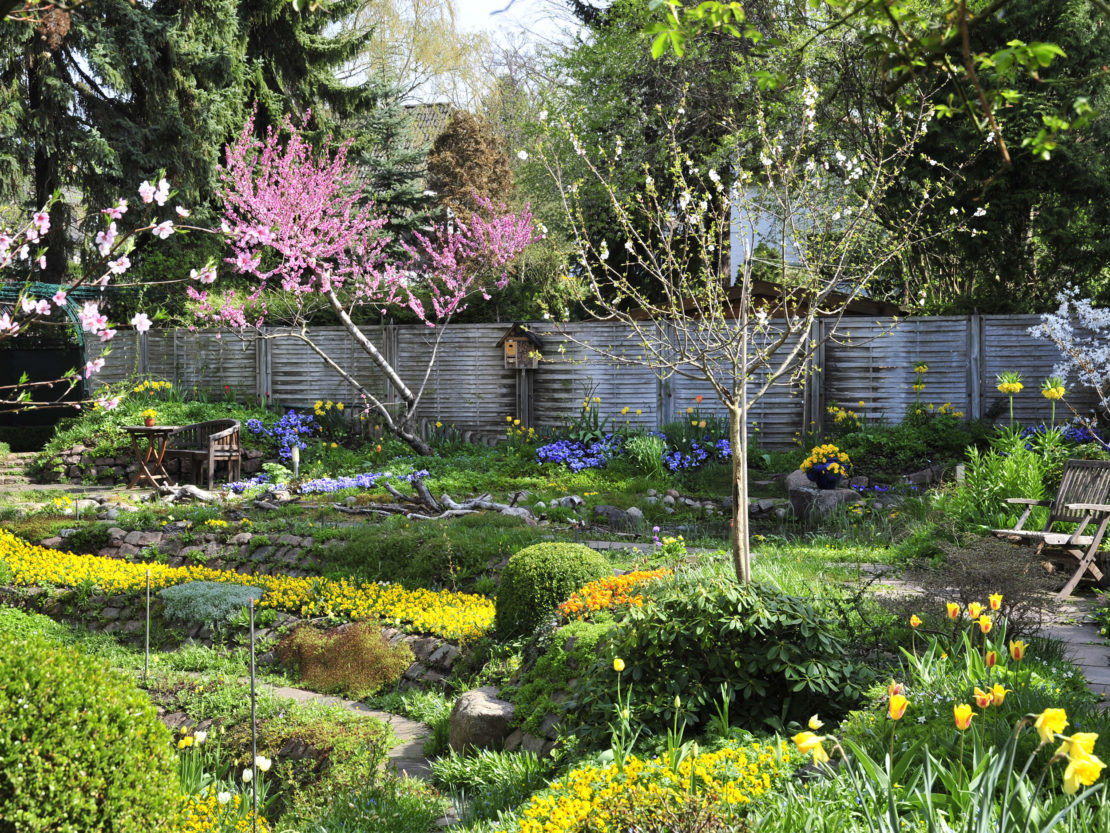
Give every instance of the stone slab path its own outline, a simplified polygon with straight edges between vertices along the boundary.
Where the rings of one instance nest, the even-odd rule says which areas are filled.
[[[1083,672],[1092,691],[1102,696],[1104,709],[1110,707],[1110,649],[1096,624],[1091,620],[1090,611],[1094,606],[1094,600],[1082,599],[1070,601],[1062,606],[1058,621],[1044,628],[1045,635],[1057,639],[1066,645],[1069,657]]]
[[[300,703],[312,703],[341,708],[369,717],[377,719],[389,724],[400,743],[388,751],[388,765],[399,774],[414,778],[428,779],[432,776],[428,759],[422,754],[422,745],[431,732],[427,725],[395,714],[372,709],[359,702],[286,686],[270,686],[274,696],[293,700]]]

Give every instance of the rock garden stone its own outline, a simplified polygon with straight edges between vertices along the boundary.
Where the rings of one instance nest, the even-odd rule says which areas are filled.
[[[602,517],[605,523],[612,528],[619,529],[630,529],[633,525],[632,519],[626,511],[611,505],[602,504],[594,507],[593,511],[595,515]]]
[[[514,705],[497,697],[498,691],[496,687],[489,686],[463,693],[456,702],[449,719],[449,746],[457,753],[461,754],[470,748],[497,750],[503,749],[510,732],[510,725],[514,712]]]

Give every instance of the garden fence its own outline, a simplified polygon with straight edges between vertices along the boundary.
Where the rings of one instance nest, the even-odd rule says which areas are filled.
[[[1015,401],[1015,417],[1025,424],[1047,419],[1051,405],[1036,390],[1060,357],[1054,345],[1028,336],[1038,316],[949,316],[898,320],[846,319],[806,368],[779,380],[752,409],[751,423],[765,447],[784,447],[821,422],[827,406],[835,401],[870,419],[898,420],[915,400],[912,366],[924,360],[929,367],[920,401],[938,406],[946,402],[971,417],[1002,417],[1007,400],[995,390],[995,375],[1007,369],[1023,373],[1027,388]],[[616,322],[585,322],[558,326],[544,321],[526,325],[543,341],[542,360],[534,372],[506,369],[499,341],[508,324],[456,324],[445,329],[423,392],[417,416],[487,437],[503,434],[507,417],[529,416],[535,426],[557,425],[577,415],[587,389],[600,398],[601,414],[616,422],[654,429],[684,415],[701,395],[700,413],[726,415],[707,383],[673,374],[667,378],[632,362],[644,353],[630,328]],[[358,405],[357,393],[302,341],[168,328],[145,333],[121,332],[112,342],[99,382],[118,382],[137,376],[170,380],[179,389],[197,389],[210,397],[265,400],[282,407],[306,407],[321,399]],[[420,387],[437,332],[418,325],[386,325],[362,328],[410,386]],[[313,328],[313,337],[328,354],[385,401],[396,402],[381,373],[340,326]],[[1096,401],[1091,391],[1076,391],[1067,400],[1084,411]],[[832,322],[818,322],[814,337],[826,336]]]

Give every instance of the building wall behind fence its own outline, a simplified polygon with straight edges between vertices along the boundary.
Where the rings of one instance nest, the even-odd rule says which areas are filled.
[[[1051,404],[1039,394],[1039,384],[1060,358],[1054,345],[1028,336],[1028,328],[1039,321],[1037,316],[946,316],[903,320],[846,320],[805,369],[781,377],[752,409],[751,426],[765,447],[784,447],[818,425],[828,404],[835,401],[874,419],[898,421],[915,398],[912,367],[921,360],[930,366],[921,403],[950,404],[970,417],[991,414],[1005,422],[1008,403],[995,389],[995,374],[1009,369],[1023,373],[1027,389],[1015,399],[1015,418],[1026,424],[1048,419]],[[354,389],[303,342],[290,337],[268,338],[176,330],[152,330],[143,336],[123,331],[114,339],[99,381],[118,382],[137,376],[167,379],[183,390],[194,388],[216,398],[223,397],[225,384],[238,399],[266,400],[281,407],[306,407],[323,398],[358,405]],[[559,425],[577,416],[586,391],[601,398],[600,413],[610,421],[653,429],[686,416],[686,408],[697,406],[701,414],[727,415],[707,382],[675,374],[661,375],[636,363],[645,351],[630,328],[615,322],[581,322],[558,327],[546,321],[528,325],[543,342],[543,361],[533,375],[533,418],[539,426]],[[508,328],[506,324],[461,324],[438,330],[416,325],[368,327],[362,330],[415,391],[424,383],[418,418],[492,437],[504,433],[506,416],[517,416],[518,371],[505,369],[498,341]],[[381,372],[340,326],[313,328],[313,337],[330,356],[386,403],[398,402]],[[1093,393],[1075,391],[1067,399],[1082,410],[1094,405]],[[761,370],[751,384],[752,390],[764,380],[767,370]],[[423,381],[434,348],[437,359]],[[90,357],[103,347],[89,344]],[[821,322],[822,334],[832,327]]]

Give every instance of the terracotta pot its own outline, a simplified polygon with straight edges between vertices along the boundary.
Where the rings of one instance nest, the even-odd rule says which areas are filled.
[[[155,423],[155,418],[151,417],[145,417],[144,420],[144,425],[147,427],[154,427]]]

